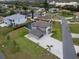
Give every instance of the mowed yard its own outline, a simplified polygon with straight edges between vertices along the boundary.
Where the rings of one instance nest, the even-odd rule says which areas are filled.
[[[70,24],[69,27],[70,25],[70,30],[72,33],[76,33],[79,34],[79,24]],[[73,42],[76,42],[73,44],[79,45],[79,38],[73,38]]]
[[[28,34],[28,30],[25,27],[22,27],[22,28],[12,31],[11,28],[10,31],[6,33],[6,35],[4,35],[5,37],[3,37],[3,40],[5,38],[6,39],[6,41],[4,40],[3,46],[4,45],[4,47],[1,47],[1,51],[4,53],[7,59],[56,59],[57,57],[53,55],[47,51],[46,51],[46,49],[41,48],[40,46],[38,46],[38,44],[36,44],[34,42],[31,41],[27,38],[24,37],[24,35]],[[2,40],[0,39],[1,42]],[[3,32],[5,32],[3,31]],[[6,36],[8,36],[6,37]],[[1,36],[1,35],[0,35]],[[2,35],[3,36],[3,35]]]
[[[62,26],[59,22],[55,22],[53,25],[53,32],[51,33],[53,33],[52,37],[58,39],[60,41],[62,41],[62,27],[60,26]],[[78,35],[79,31],[79,24],[70,24],[69,27],[71,32],[73,33],[77,33]],[[77,38],[73,38],[73,40],[74,44],[79,45],[79,39]]]

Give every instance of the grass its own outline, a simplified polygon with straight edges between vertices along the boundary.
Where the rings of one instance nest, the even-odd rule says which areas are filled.
[[[79,33],[79,24],[72,24],[68,25],[70,26],[70,31],[73,33]]]
[[[51,33],[53,33],[52,37],[58,39],[56,40],[62,41],[62,31],[61,24],[59,22],[55,22],[55,24],[53,26],[53,32]],[[79,28],[78,30],[79,26],[78,24],[73,24],[75,25],[70,25],[70,31],[74,33],[79,33]],[[79,39],[75,38],[73,38],[73,42],[75,45],[79,45]]]
[[[73,38],[73,40],[74,44],[79,46],[79,38]]]
[[[47,49],[44,49],[39,46],[37,45],[39,44],[36,44],[31,41],[27,38],[24,37],[24,34],[25,36],[28,32],[28,30],[24,27],[21,28],[8,33],[7,35],[9,36],[9,40],[8,38],[5,44],[4,43],[5,47],[3,48],[2,49],[2,50],[5,55],[7,59],[55,59],[58,58],[47,51],[45,50]],[[51,55],[48,55],[49,54]]]
[[[70,24],[69,27],[70,25],[70,30],[72,33],[76,33],[79,34],[79,24]],[[77,38],[73,38],[73,41],[75,45],[79,45],[79,39]]]
[[[58,14],[61,16],[68,17],[72,17],[74,15],[70,12],[67,12],[63,11]]]
[[[59,22],[55,22],[53,25],[53,32],[52,33],[54,34],[51,36],[61,41],[62,39],[62,33],[61,24]]]
[[[2,45],[5,41],[6,43],[6,38],[5,38],[8,33],[14,30],[12,29],[14,28],[6,27],[2,27],[4,28],[0,28],[0,45]]]

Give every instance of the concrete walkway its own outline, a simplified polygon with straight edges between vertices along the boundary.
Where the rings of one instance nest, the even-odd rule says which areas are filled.
[[[38,45],[46,49],[47,47],[48,44],[49,46],[52,45],[54,46],[50,48],[52,49],[47,51],[49,51],[53,54],[57,56],[61,59],[63,59],[63,53],[62,42],[58,41],[58,40],[53,38],[48,35],[46,35],[40,39],[36,39],[28,34],[24,36],[30,39],[30,40],[34,42],[40,44]],[[76,53],[79,52],[79,46],[75,46]]]
[[[79,22],[73,22],[67,21],[69,25],[70,24],[79,24]],[[61,22],[62,24],[62,21],[60,20],[53,20],[56,22]]]
[[[75,33],[71,33],[73,39],[74,38],[79,38],[79,34]]]

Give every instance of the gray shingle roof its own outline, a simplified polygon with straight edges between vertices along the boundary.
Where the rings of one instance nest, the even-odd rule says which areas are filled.
[[[45,28],[51,26],[51,23],[43,21],[38,21],[31,24],[33,25],[31,26],[36,27],[40,27]]]
[[[37,20],[38,19],[39,20],[46,21],[50,21],[51,17],[48,15],[44,15],[46,16],[38,16]]]
[[[30,31],[30,34],[32,34],[38,37],[39,38],[40,38],[45,34],[41,31],[36,29],[34,29]]]

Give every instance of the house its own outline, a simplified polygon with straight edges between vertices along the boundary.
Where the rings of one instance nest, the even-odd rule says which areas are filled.
[[[49,4],[54,5],[55,4],[57,6],[62,6],[62,7],[66,5],[68,5],[77,6],[78,4],[78,2],[58,2],[52,1],[54,2],[50,2]]]
[[[29,35],[36,38],[37,39],[41,38],[44,34],[42,31],[35,29],[34,29],[30,31]]]
[[[52,17],[48,15],[42,15],[41,17],[41,15],[37,17],[36,20],[37,21],[45,21],[50,22],[52,19]]]
[[[2,18],[4,17],[0,16],[0,24],[2,24],[4,19]]]
[[[27,20],[25,15],[22,15],[18,13],[19,14],[16,14],[9,16],[4,17],[4,23],[9,26],[9,25],[14,24],[12,25],[22,24],[26,22]]]
[[[47,34],[47,35],[51,33],[52,29],[52,24],[48,22],[42,21],[35,21],[37,22],[33,22],[31,25],[32,28],[31,29],[30,34],[29,32],[30,35],[35,37],[36,38],[40,38],[45,35]]]
[[[57,8],[51,8],[50,7],[49,12],[54,13],[58,13],[60,10]]]
[[[77,12],[73,14],[77,17],[75,18],[79,18],[79,12]]]

